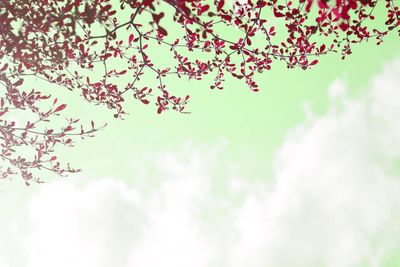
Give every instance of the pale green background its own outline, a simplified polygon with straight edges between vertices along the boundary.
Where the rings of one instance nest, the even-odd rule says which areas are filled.
[[[150,190],[157,181],[142,181],[135,171],[138,166],[150,164],[142,159],[147,155],[163,151],[179,151],[186,145],[191,143],[196,144],[215,145],[227,143],[220,155],[220,169],[215,168],[215,189],[218,194],[224,194],[224,174],[229,171],[223,168],[231,161],[242,163],[236,169],[250,179],[268,179],[272,172],[272,160],[274,153],[279,147],[287,131],[305,119],[303,104],[307,102],[315,113],[322,115],[328,106],[327,87],[337,79],[345,79],[351,90],[349,95],[356,96],[362,94],[372,76],[377,73],[385,62],[400,56],[398,36],[393,33],[378,48],[373,41],[355,47],[352,55],[342,62],[338,53],[322,57],[316,67],[307,71],[297,69],[289,70],[282,64],[275,62],[273,70],[265,72],[258,80],[261,86],[259,93],[250,93],[240,81],[228,79],[222,91],[210,90],[208,81],[176,81],[169,85],[181,88],[180,92],[192,95],[188,108],[191,114],[183,115],[171,111],[157,116],[155,107],[151,105],[145,106],[135,102],[127,108],[129,113],[124,120],[114,119],[111,112],[102,107],[89,106],[78,97],[66,96],[71,114],[86,119],[87,125],[92,118],[98,125],[105,121],[109,124],[107,128],[97,134],[95,138],[90,138],[83,142],[78,141],[75,148],[62,150],[60,158],[70,162],[74,166],[83,169],[82,177],[88,180],[95,180],[101,177],[117,177],[130,185]],[[0,217],[4,222],[20,216],[30,196],[42,186],[34,184],[26,188],[22,180],[3,181],[0,190]],[[394,267],[400,265],[400,257],[393,255],[394,259],[388,259],[387,267]],[[44,181],[49,182],[57,178],[44,174]],[[135,158],[139,159],[143,162],[135,162]],[[65,183],[69,182],[67,177]],[[66,92],[62,91],[61,96]]]

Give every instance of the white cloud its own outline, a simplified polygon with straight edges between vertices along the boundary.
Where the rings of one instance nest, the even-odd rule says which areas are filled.
[[[61,181],[44,186],[40,193],[30,202],[30,226],[32,230],[25,243],[26,259],[26,266],[114,266],[123,266],[124,257],[132,245],[131,236],[137,234],[144,222],[144,215],[140,211],[138,195],[134,190],[130,190],[123,184],[110,179],[106,179],[92,184],[83,189]]]
[[[176,267],[241,267],[245,266],[260,267],[270,266],[279,267],[356,267],[360,266],[383,267],[384,259],[396,255],[400,248],[400,139],[400,124],[397,117],[400,113],[400,92],[397,88],[400,83],[400,60],[386,66],[382,74],[376,77],[364,97],[353,100],[346,96],[345,83],[336,81],[330,91],[332,106],[324,117],[309,116],[307,122],[290,131],[275,158],[275,175],[273,181],[253,182],[243,177],[214,170],[229,169],[218,157],[218,149],[188,149],[182,158],[172,152],[152,157],[149,166],[155,170],[140,178],[155,181],[151,190],[140,186],[135,189],[115,179],[101,179],[84,186],[60,181],[43,186],[41,191],[30,200],[27,224],[29,230],[21,248],[26,257],[25,267],[46,266],[103,267],[120,266],[151,267],[155,266]],[[226,179],[224,192],[216,192],[217,179]]]
[[[24,245],[27,252],[27,266],[37,267],[50,266],[100,267],[115,266],[186,266],[205,266],[203,260],[207,261],[208,246],[200,236],[197,209],[197,201],[206,195],[204,191],[206,185],[200,170],[191,164],[186,167],[178,164],[169,156],[158,158],[165,164],[172,164],[164,173],[162,165],[159,170],[165,174],[164,179],[169,182],[162,182],[158,189],[146,196],[133,189],[129,189],[126,184],[113,179],[104,179],[90,184],[81,188],[77,186],[69,185],[64,181],[45,186],[38,196],[33,199],[30,206],[30,216],[32,231]]]
[[[345,85],[336,81],[332,87],[334,92],[333,102],[337,100],[341,103],[334,103],[328,114],[320,118],[316,118],[290,131],[281,149],[276,157],[276,183],[274,192],[267,196],[249,198],[238,215],[237,227],[242,238],[231,254],[236,266],[332,266],[350,267],[365,264],[369,266],[380,266],[381,258],[398,246],[400,230],[400,173],[396,168],[400,162],[400,124],[397,117],[400,113],[399,91],[400,77],[400,60],[385,67],[384,73],[375,78],[372,88],[365,97],[355,100],[337,99],[338,96],[345,97]]]
[[[9,265],[1,259],[0,260],[0,267],[9,267]]]

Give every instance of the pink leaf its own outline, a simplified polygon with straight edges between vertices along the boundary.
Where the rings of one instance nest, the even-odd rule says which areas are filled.
[[[67,105],[65,104],[63,104],[59,106],[53,111],[55,113],[61,111],[66,108]]]

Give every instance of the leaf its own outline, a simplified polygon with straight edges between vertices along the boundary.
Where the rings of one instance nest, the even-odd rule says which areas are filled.
[[[320,53],[324,53],[322,52],[324,51],[326,47],[323,43],[323,45],[321,45],[320,49]]]
[[[219,11],[223,8],[225,1],[224,0],[220,0],[217,5],[217,11]]]
[[[128,42],[130,46],[130,44],[131,44],[134,38],[134,35],[132,34],[130,34]]]
[[[12,84],[16,87],[22,85],[24,80],[23,79],[19,79],[16,83]]]
[[[0,70],[0,72],[1,72],[5,71],[8,67],[8,66],[7,62]]]
[[[101,8],[99,13],[102,14],[106,12],[111,9],[111,5],[109,4]]]
[[[53,111],[54,113],[59,112],[66,108],[67,105],[65,104],[63,104],[59,106]]]
[[[167,31],[162,27],[160,25],[157,30],[159,34],[162,34],[160,35],[164,36],[168,35]]]
[[[149,105],[149,100],[145,99],[140,99],[140,100],[142,103],[147,105],[148,103]]]

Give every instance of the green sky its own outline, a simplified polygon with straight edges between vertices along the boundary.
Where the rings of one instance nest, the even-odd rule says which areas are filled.
[[[228,80],[223,91],[210,90],[208,81],[172,81],[179,92],[191,94],[190,114],[185,115],[169,112],[158,115],[155,108],[134,103],[126,109],[131,113],[122,120],[114,119],[111,111],[83,103],[78,96],[65,95],[59,88],[51,88],[69,104],[70,112],[87,121],[106,122],[110,124],[94,138],[78,141],[73,149],[62,150],[59,157],[84,170],[81,174],[68,178],[43,177],[46,183],[27,187],[17,179],[2,182],[0,190],[1,227],[0,232],[0,266],[129,266],[152,267],[165,262],[164,266],[252,266],[301,267],[306,266],[395,267],[400,265],[399,246],[400,230],[397,226],[399,201],[388,197],[396,196],[400,177],[398,171],[400,150],[394,134],[385,138],[381,130],[398,133],[397,115],[385,111],[400,110],[387,93],[383,100],[373,94],[373,80],[387,64],[400,57],[398,36],[392,33],[380,47],[371,42],[355,47],[352,55],[343,61],[335,54],[322,57],[319,64],[311,70],[288,70],[283,64],[275,63],[272,70],[264,73],[258,80],[261,86],[259,93],[251,93],[238,81]],[[337,103],[328,97],[328,89],[339,79],[349,87],[342,103]],[[308,104],[316,118],[307,118],[305,109]],[[381,88],[399,86],[389,79]],[[55,249],[49,242],[59,243],[64,252]],[[368,217],[368,208],[382,220]],[[400,75],[400,69],[392,67],[392,76]],[[270,232],[252,232],[251,229],[265,229]],[[337,183],[331,183],[330,177],[336,175]],[[196,229],[205,234],[198,239]],[[308,162],[322,168],[316,171]],[[74,246],[81,246],[84,252],[76,250]],[[161,261],[149,260],[152,255]],[[335,193],[329,198],[330,187]],[[350,204],[342,204],[341,197]],[[287,182],[288,192],[283,191]],[[336,115],[334,107],[340,109]]]

